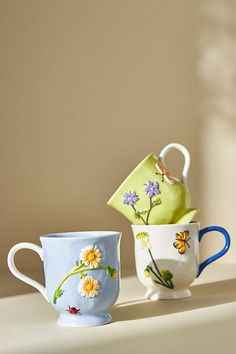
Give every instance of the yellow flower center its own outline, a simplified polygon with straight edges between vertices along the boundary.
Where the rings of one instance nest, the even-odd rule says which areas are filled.
[[[90,251],[87,255],[87,259],[88,261],[92,261],[96,259],[96,255],[94,251]]]
[[[93,291],[94,285],[90,282],[88,282],[85,286],[85,290],[88,292],[90,292],[92,289]]]

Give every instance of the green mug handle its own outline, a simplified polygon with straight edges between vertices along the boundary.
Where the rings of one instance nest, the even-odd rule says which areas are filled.
[[[164,147],[160,153],[159,157],[160,161],[166,169],[166,165],[165,160],[166,155],[170,150],[175,149],[179,150],[184,156],[185,160],[184,167],[182,173],[182,182],[187,188],[188,186],[187,179],[191,160],[189,152],[186,147],[180,144],[176,143],[171,143]]]

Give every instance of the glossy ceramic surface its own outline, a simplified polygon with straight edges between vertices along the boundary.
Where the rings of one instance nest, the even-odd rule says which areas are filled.
[[[158,158],[153,154],[149,154],[131,173],[125,180],[108,201],[108,205],[114,208],[130,220],[133,224],[140,225],[144,224],[151,225],[157,224],[184,223],[190,222],[196,213],[196,209],[190,209],[190,196],[187,185],[187,178],[190,162],[190,156],[188,150],[183,146],[179,144],[170,144],[163,149]],[[178,149],[183,153],[185,160],[182,179],[181,181],[174,177],[167,171],[165,163],[165,156],[171,149]]]
[[[226,230],[217,226],[212,226],[199,231],[199,223],[189,223],[189,224],[149,225],[132,225],[135,241],[135,257],[137,273],[140,281],[147,289],[145,297],[153,300],[164,299],[175,299],[187,297],[191,295],[189,288],[190,285],[206,266],[225,254],[229,248],[230,244],[230,238]],[[218,231],[225,239],[225,244],[223,249],[215,255],[209,258],[201,264],[199,264],[199,243],[205,233],[211,231]]]
[[[38,246],[28,243],[17,244],[10,250],[8,258],[8,264],[10,269],[15,276],[38,289],[60,314],[58,321],[58,325],[71,326],[92,326],[101,325],[110,322],[111,318],[108,312],[109,308],[115,303],[119,293],[120,273],[119,247],[121,234],[118,232],[100,232],[78,232],[46,235],[41,237],[42,249]],[[27,248],[35,250],[41,257],[43,261],[45,277],[45,288],[40,284],[33,280],[25,276],[17,270],[14,264],[14,255],[18,250],[23,248]]]

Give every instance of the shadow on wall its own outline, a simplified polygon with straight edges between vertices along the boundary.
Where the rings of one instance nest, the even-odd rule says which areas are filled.
[[[199,71],[204,90],[201,130],[202,130],[201,141],[202,172],[201,191],[202,198],[201,219],[204,224],[218,224],[227,228],[233,237],[234,235],[235,203],[236,193],[236,167],[235,163],[236,149],[236,3],[229,0],[210,0],[204,3],[201,30],[199,37],[200,60]],[[211,255],[222,246],[222,241],[213,235],[208,238],[206,246],[203,244],[202,249],[209,251]],[[223,260],[235,262],[236,246],[236,242],[232,236],[232,243],[231,249]]]
[[[196,2],[187,0],[173,1],[139,0],[134,7],[134,1],[101,1],[72,1],[69,7],[66,1],[59,1],[57,6],[50,6],[48,2],[36,1],[15,2],[7,1],[0,2],[0,37],[2,45],[1,65],[1,89],[4,97],[0,106],[1,126],[0,132],[1,172],[1,246],[0,269],[7,271],[6,256],[11,246],[17,242],[26,241],[39,243],[38,236],[45,233],[82,230],[117,229],[123,232],[121,259],[125,267],[134,266],[133,239],[129,223],[120,215],[106,206],[106,201],[129,172],[150,152],[158,153],[169,142],[177,141],[187,146],[196,160],[192,167],[192,186],[197,185],[198,159],[199,123],[196,112],[195,43],[193,39],[195,31]],[[40,261],[35,254],[21,252],[17,257],[23,270],[40,269]],[[198,206],[199,193],[191,189],[196,196],[194,205]]]

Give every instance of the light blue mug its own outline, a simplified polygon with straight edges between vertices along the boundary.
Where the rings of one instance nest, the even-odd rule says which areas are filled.
[[[57,324],[64,326],[93,326],[102,325],[110,322],[111,320],[108,310],[116,301],[119,293],[120,273],[120,241],[121,233],[117,232],[103,231],[87,231],[85,232],[76,232],[49,234],[40,237],[42,247],[31,243],[20,243],[13,246],[8,255],[8,265],[11,272],[18,278],[36,288],[44,296],[47,301],[51,303],[60,314]],[[14,254],[21,249],[30,249],[36,251],[39,255],[44,264],[45,286],[21,273],[16,267],[14,261]]]

